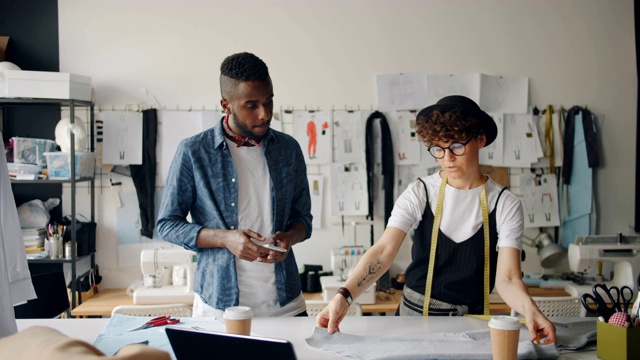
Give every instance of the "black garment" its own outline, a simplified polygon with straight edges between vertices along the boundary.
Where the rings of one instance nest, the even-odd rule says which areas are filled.
[[[458,244],[450,239],[439,230],[433,278],[431,294],[432,298],[455,305],[468,305],[470,314],[484,314],[484,224],[471,238]],[[420,179],[427,193],[427,199],[422,219],[414,233],[412,248],[412,260],[406,271],[406,286],[415,291],[424,294],[428,269],[431,245],[431,236],[434,219],[434,215],[430,208],[426,184]],[[496,227],[496,207],[489,213],[490,257],[490,290],[494,288],[498,253],[496,249],[498,238]],[[496,201],[496,205],[505,189],[507,188],[503,188]]]
[[[588,167],[593,168],[599,166],[599,155],[597,141],[596,130],[592,114],[588,109],[575,106],[568,110],[565,122],[565,126],[563,142],[563,147],[564,151],[562,169],[562,184],[570,184],[572,172],[572,167],[574,147],[575,125],[575,116],[582,111],[582,121],[584,133],[588,162]]]
[[[139,204],[141,227],[140,234],[149,238],[153,238],[153,232],[155,225],[155,213],[154,196],[155,190],[156,164],[157,123],[157,111],[153,109],[143,111],[143,144],[142,165],[130,165],[129,167],[134,185],[136,189]]]
[[[394,201],[393,197],[394,181],[394,159],[392,141],[390,130],[386,118],[383,113],[375,110],[368,118],[366,124],[366,163],[369,201],[368,206],[368,218],[372,220],[374,215],[373,208],[373,202],[375,189],[374,186],[374,175],[375,161],[373,148],[374,146],[373,129],[373,125],[376,120],[379,120],[380,131],[381,135],[381,154],[384,195],[385,212],[384,221],[385,227],[391,215]]]

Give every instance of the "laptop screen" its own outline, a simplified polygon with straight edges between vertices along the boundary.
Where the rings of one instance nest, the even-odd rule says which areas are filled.
[[[270,358],[284,360],[296,360],[295,352],[292,344],[285,340],[266,338],[251,336],[235,335],[217,332],[201,331],[189,329],[168,327],[165,330],[175,356],[177,360],[214,359],[245,359],[251,356],[257,358]]]

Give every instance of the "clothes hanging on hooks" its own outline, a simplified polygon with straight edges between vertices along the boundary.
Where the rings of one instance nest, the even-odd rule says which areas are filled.
[[[374,197],[374,175],[375,161],[373,148],[377,145],[374,144],[373,129],[374,123],[378,120],[380,130],[382,174],[383,178],[384,200],[384,206],[385,210],[384,217],[384,221],[385,227],[390,216],[393,207],[394,169],[393,148],[391,135],[387,120],[383,113],[375,110],[368,118],[366,124],[366,162],[368,189],[369,196],[368,211],[368,218],[373,221],[374,209],[373,203]]]
[[[582,114],[582,124],[586,148],[588,165],[591,169],[599,166],[599,151],[597,143],[596,127],[595,126],[592,113],[586,108],[575,106],[568,110],[565,121],[565,128],[563,142],[564,151],[562,175],[562,184],[570,184],[573,164],[573,149],[575,129],[575,118],[577,114]]]
[[[142,111],[143,117],[143,144],[142,165],[130,165],[129,168],[136,191],[138,199],[140,214],[141,227],[140,234],[149,238],[153,238],[153,230],[155,226],[154,203],[156,166],[156,149],[158,124],[157,117],[157,111],[153,109]]]

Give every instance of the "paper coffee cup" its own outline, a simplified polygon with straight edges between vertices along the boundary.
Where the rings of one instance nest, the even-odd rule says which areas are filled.
[[[510,316],[493,316],[489,322],[491,342],[492,352],[494,360],[513,360],[517,359],[517,354],[519,339],[521,324],[518,319],[518,318]]]
[[[225,310],[223,317],[225,321],[226,332],[230,334],[246,335],[250,335],[251,331],[251,323],[253,315],[251,308],[247,306],[233,306],[235,307],[230,307]]]

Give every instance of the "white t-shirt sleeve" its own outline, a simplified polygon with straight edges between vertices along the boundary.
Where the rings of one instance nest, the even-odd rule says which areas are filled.
[[[387,226],[392,226],[408,233],[416,227],[422,219],[422,215],[426,204],[426,193],[423,184],[418,180],[416,180],[407,187],[398,198],[395,203],[390,217]]]
[[[519,199],[512,193],[506,190],[502,195],[497,205],[496,214],[496,219],[498,235],[498,247],[506,246],[516,248],[522,251],[522,240],[524,224],[524,221],[522,205]]]

